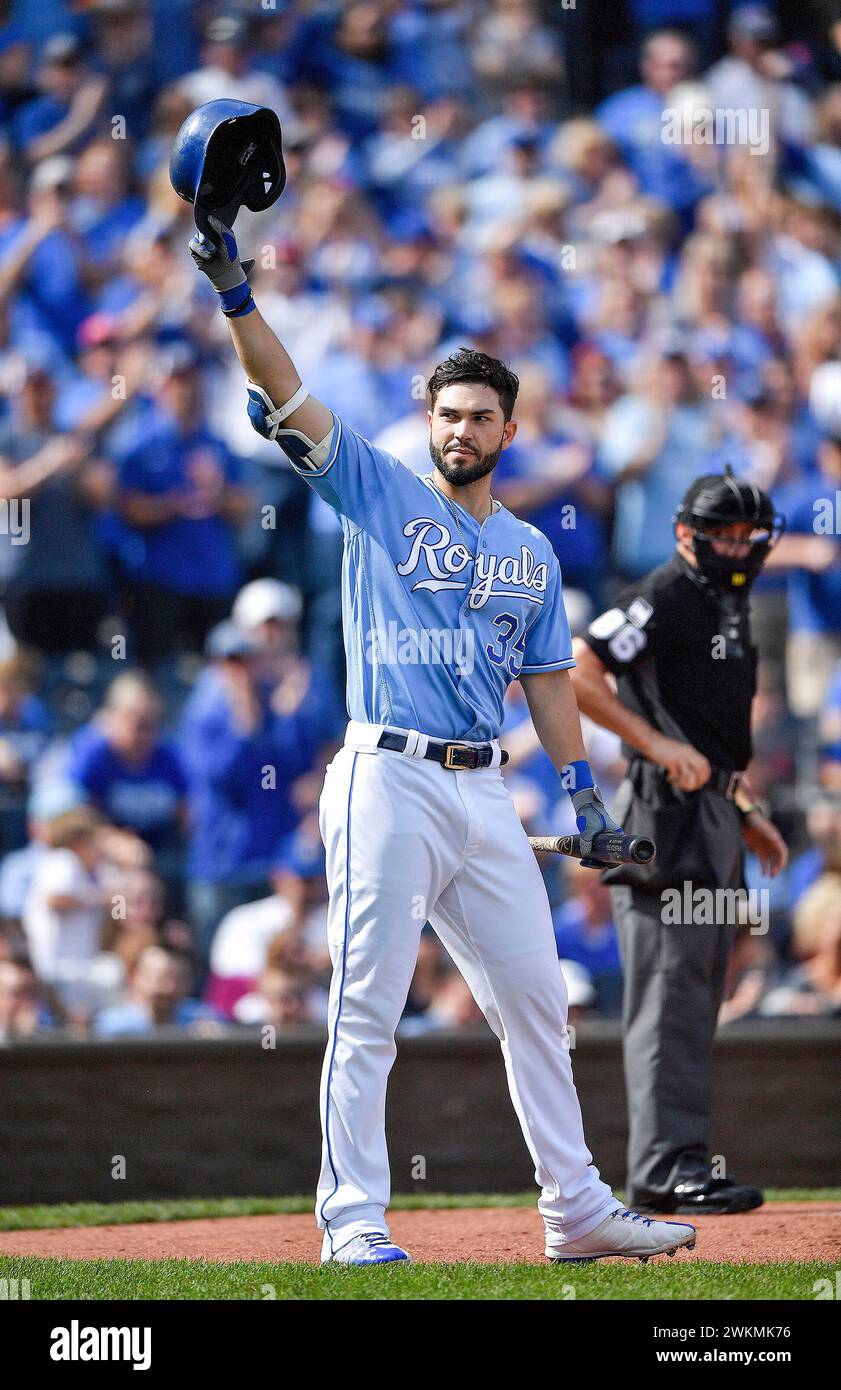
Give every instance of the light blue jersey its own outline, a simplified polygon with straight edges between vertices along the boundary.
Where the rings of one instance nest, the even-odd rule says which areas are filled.
[[[335,427],[329,459],[319,471],[297,470],[341,518],[345,540],[343,568],[343,621],[348,674],[347,703],[351,720],[417,730],[439,739],[491,740],[500,735],[505,689],[519,675],[574,667],[558,563],[547,537],[500,506],[481,526],[464,508],[442,495],[430,477],[421,477],[353,431],[334,416]]]

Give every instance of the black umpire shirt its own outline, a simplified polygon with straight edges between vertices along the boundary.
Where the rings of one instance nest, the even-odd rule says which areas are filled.
[[[666,736],[687,740],[717,768],[743,771],[752,756],[750,725],[751,705],[756,686],[757,653],[750,640],[747,601],[717,595],[700,582],[693,567],[676,551],[669,561],[624,589],[613,606],[593,621],[583,638],[617,680],[617,694],[623,703]],[[636,750],[623,745],[624,755],[640,757]]]

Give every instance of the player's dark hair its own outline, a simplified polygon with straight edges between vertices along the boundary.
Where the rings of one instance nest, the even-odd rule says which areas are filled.
[[[452,384],[465,382],[486,384],[497,392],[505,421],[511,418],[519,388],[519,378],[503,362],[480,351],[462,347],[458,352],[453,354],[436,367],[427,384],[433,410],[438,395],[443,388]]]

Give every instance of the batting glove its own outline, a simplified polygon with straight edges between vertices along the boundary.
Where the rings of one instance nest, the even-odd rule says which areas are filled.
[[[595,784],[589,764],[585,759],[564,765],[562,772],[576,815],[576,823],[580,838],[580,846],[583,857],[582,864],[594,867],[605,867],[602,862],[590,858],[594,837],[604,831],[621,832],[622,828],[610,817],[598,788]]]
[[[210,215],[207,221],[218,235],[218,239],[212,240],[199,230],[189,242],[189,250],[197,267],[207,276],[220,298],[223,311],[230,316],[238,316],[251,311],[254,305],[247,277],[254,265],[254,259],[241,264],[235,237],[231,229],[227,228],[218,218]]]

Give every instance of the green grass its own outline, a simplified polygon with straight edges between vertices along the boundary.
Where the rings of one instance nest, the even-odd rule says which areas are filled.
[[[171,1221],[191,1219],[274,1214],[310,1214],[313,1210],[314,1197],[308,1195],[296,1197],[252,1197],[221,1199],[182,1199],[109,1203],[81,1203],[0,1208],[0,1231],[14,1231]],[[430,1194],[416,1193],[394,1196],[389,1210],[513,1207],[530,1206],[536,1202],[536,1189],[527,1192],[511,1194]],[[841,1201],[841,1188],[819,1189],[767,1189],[765,1198],[770,1201]]]
[[[817,1262],[734,1264],[658,1260],[649,1265],[616,1261],[584,1266],[555,1267],[524,1264],[441,1263],[373,1269],[322,1268],[301,1262],[270,1263],[238,1262],[221,1264],[200,1260],[65,1260],[5,1256],[0,1259],[0,1280],[28,1279],[31,1300],[276,1300],[285,1301],[387,1300],[392,1301],[521,1300],[813,1300],[818,1278],[835,1283],[836,1265]],[[11,1231],[282,1213],[312,1213],[311,1197],[255,1198],[71,1204],[0,1209],[0,1230]],[[394,1197],[393,1210],[529,1206],[534,1202],[534,1192],[511,1194],[416,1194]],[[768,1190],[769,1201],[841,1201],[841,1188]]]
[[[318,1267],[301,1263],[249,1263],[215,1264],[200,1260],[129,1261],[71,1261],[19,1257],[0,1259],[0,1279],[28,1279],[30,1300],[263,1300],[273,1298],[284,1301],[389,1300],[652,1300],[813,1300],[815,1281],[822,1278],[835,1282],[835,1264],[815,1262],[734,1265],[660,1261],[645,1266],[617,1261],[589,1266],[556,1267],[524,1264],[443,1263],[366,1269]]]

